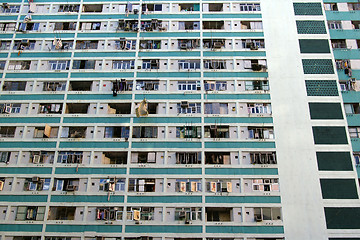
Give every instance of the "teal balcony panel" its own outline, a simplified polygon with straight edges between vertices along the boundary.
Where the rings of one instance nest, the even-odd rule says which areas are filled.
[[[138,55],[140,56],[138,57],[164,57],[168,58],[169,57],[200,57],[200,51],[161,51],[140,51]]]
[[[63,122],[66,123],[130,123],[130,118],[124,117],[125,118],[121,117],[64,117],[64,118]]]
[[[85,232],[106,233],[121,233],[122,231],[122,226],[120,225],[71,225],[67,225],[53,224],[47,223],[45,232],[65,233],[75,233],[77,232],[81,233]]]
[[[203,37],[221,38],[222,37],[264,37],[264,36],[263,32],[225,32],[219,31],[217,32],[203,32]]]
[[[270,117],[220,117],[222,118],[216,117],[205,117],[205,123],[214,123],[218,124],[231,123],[273,123],[273,119]]]
[[[137,34],[136,32],[119,32],[113,33],[100,32],[96,33],[78,33],[77,37],[79,38],[90,39],[95,39],[112,38],[136,38]]]
[[[343,102],[346,103],[351,103],[360,102],[360,92],[352,91],[342,91],[341,94],[342,94]]]
[[[48,73],[22,73],[18,72],[20,73],[7,73],[5,77],[8,78],[21,78],[28,79],[33,78],[50,79],[67,78],[68,74],[69,73],[63,72],[65,73]]]
[[[32,16],[31,16],[33,21],[42,20],[77,20],[78,16],[78,14],[65,15],[61,14],[53,15],[38,15],[32,14]],[[20,20],[23,21],[26,15],[24,15],[20,17]]]
[[[202,226],[186,225],[129,225],[125,227],[125,232],[128,233],[173,233],[177,234],[182,233],[202,233]]]
[[[337,70],[338,76],[340,81],[341,80],[345,80],[343,81],[349,80],[350,77],[346,74],[345,75],[344,70]],[[359,79],[360,77],[360,70],[352,70],[352,78],[354,78]]]
[[[348,126],[352,127],[356,127],[360,125],[360,114],[347,114],[346,117],[348,124]]]
[[[215,78],[229,78],[231,77],[236,78],[234,77],[239,78],[243,77],[246,78],[264,78],[268,77],[268,73],[266,72],[222,72],[218,71],[220,72],[204,72],[204,77]]]
[[[62,100],[64,99],[64,95],[62,94],[28,94],[15,94],[11,95],[10,94],[6,95],[0,95],[0,100],[11,100],[15,101],[22,100],[22,101],[27,100],[47,100],[45,101],[54,100]]]
[[[45,38],[54,39],[54,33],[25,33],[27,34],[21,33],[16,33],[16,34],[15,38],[18,39],[43,39]],[[67,39],[74,39],[75,35],[75,33],[61,33],[61,36],[62,40]],[[50,2],[52,3],[53,2],[49,1]]]
[[[117,141],[111,142],[89,142],[83,141],[85,142],[61,142],[60,144],[60,148],[71,148],[69,149],[78,148],[88,148],[92,149],[103,148],[128,148],[129,145],[128,142],[115,142]]]
[[[13,34],[0,34],[0,39],[5,39],[14,37],[13,36]],[[3,1],[7,3],[9,2],[7,1]]]
[[[106,0],[101,2],[125,2],[125,3],[129,1],[127,0]],[[94,2],[98,3],[98,0],[85,0],[82,2]],[[139,0],[134,0],[136,1],[131,1],[134,2],[139,2]]]
[[[52,195],[51,198],[51,202],[60,202],[73,203],[78,202],[95,203],[102,203],[106,202],[108,203],[112,202],[119,203],[123,203],[124,201],[124,196],[112,195],[111,194],[109,199],[107,195],[95,195],[97,196],[89,195]]]
[[[205,142],[205,148],[229,148],[227,149],[234,148],[275,148],[275,143],[273,142],[221,142],[216,141],[212,142]]]
[[[201,175],[202,171],[201,168],[131,168],[130,170],[130,174],[139,175],[174,175],[172,174],[179,175]]]
[[[359,59],[360,57],[360,49],[333,49],[334,57],[336,59]]]
[[[190,14],[148,14],[146,15],[142,14],[141,16],[141,20],[162,19],[176,19],[180,18],[185,19],[198,19],[200,18],[200,14],[192,14],[188,13]]]
[[[206,229],[206,233],[214,233],[221,234],[219,233],[237,234],[241,233],[246,234],[283,234],[284,230],[282,226],[207,226]]]
[[[11,58],[24,58],[28,59],[37,58],[70,58],[71,56],[71,52],[39,52],[35,53],[29,52],[22,52],[19,56],[18,53],[13,53],[11,54]]]
[[[60,123],[60,118],[58,117],[4,117],[0,118],[0,123]]]
[[[0,202],[47,202],[47,200],[48,196],[46,195],[0,195]]]
[[[351,141],[352,146],[352,150],[355,152],[360,152],[360,139],[358,138],[352,138]]]
[[[255,51],[255,50],[253,51],[230,51],[232,52],[226,51],[204,51],[203,53],[204,57],[216,57],[229,56],[231,57],[236,56],[255,57],[265,57],[267,52],[259,50]]]
[[[205,174],[210,175],[278,175],[278,169],[276,168],[206,168],[205,170]]]
[[[350,1],[348,0],[323,0],[324,3],[347,3]]]
[[[12,1],[6,0],[0,0],[0,3],[10,3],[8,2],[15,3],[20,3],[23,1],[21,0],[10,0]]]
[[[121,52],[102,52],[96,51],[98,52],[76,52],[74,55],[74,57],[91,58],[99,57],[102,58],[115,58],[119,57],[130,58],[134,58],[135,56],[135,52],[125,52],[127,51]]]
[[[328,21],[333,20],[347,20],[345,21],[353,20],[358,21],[360,18],[360,11],[326,11],[325,13]]]
[[[132,148],[140,148],[144,149],[151,148],[189,148],[187,149],[196,148],[201,148],[201,143],[199,142],[133,142],[132,144]]]
[[[134,74],[133,72],[72,72],[71,75],[72,78],[92,78],[96,79],[105,78],[119,78],[117,79],[124,78],[133,78]]]
[[[175,37],[180,37],[184,39],[191,38],[200,37],[200,32],[141,32],[140,35],[140,37],[146,38],[159,37],[167,38],[172,37],[177,38]]]
[[[163,72],[160,71],[156,72],[139,72],[137,73],[137,77],[142,78],[181,78],[185,80],[187,78],[197,78],[201,77],[201,73],[199,72],[186,72],[188,71],[180,72]]]
[[[251,14],[253,13],[245,14],[234,14],[222,12],[223,13],[209,14],[203,14],[203,19],[225,19],[230,18],[230,19],[249,18],[257,18],[261,19],[262,17],[262,15],[260,14]]]
[[[199,117],[145,117],[141,118],[134,118],[133,121],[135,123],[180,123],[184,124],[193,123],[201,123],[201,118]]]
[[[108,94],[68,94],[67,96],[67,100],[131,100],[132,96],[131,94],[126,94],[118,93],[118,94],[115,98],[112,93],[112,92]]]
[[[99,14],[82,14],[80,17],[80,19],[116,19],[114,20],[123,19],[127,19],[136,20],[138,19],[138,15],[130,14],[128,16],[124,14],[107,14],[101,13]]]
[[[52,168],[44,167],[1,167],[0,170],[0,174],[31,174],[35,175],[42,174],[51,174],[52,170]]]
[[[82,1],[80,0],[56,0],[56,2],[67,3],[79,3]],[[37,0],[37,2],[46,3],[54,3],[54,1],[46,0]]]
[[[0,58],[7,58],[8,54],[9,53],[0,53]]]
[[[55,171],[55,174],[68,174],[79,175],[86,174],[105,175],[109,175],[126,174],[126,169],[124,168],[119,168],[115,167],[111,168],[94,168],[74,167],[57,167]]]
[[[3,232],[41,232],[42,230],[42,224],[31,224],[25,223],[27,224],[0,224],[0,231]]]
[[[176,203],[178,206],[178,203],[201,203],[202,201],[202,197],[200,196],[128,196],[127,201],[129,203]]]
[[[348,30],[336,29],[338,30],[333,29],[329,29],[330,37],[332,39],[359,39],[360,37],[360,30],[358,29]]]
[[[148,100],[199,100],[201,99],[201,95],[199,94],[136,94],[135,97],[136,100],[142,100],[145,98]]]
[[[357,174],[359,179],[360,177],[360,165],[357,165],[356,168]]]
[[[280,196],[206,196],[206,203],[281,203]]]
[[[17,15],[4,15],[0,16],[0,21],[8,21],[17,20]]]
[[[26,148],[34,149],[35,148],[42,148],[40,149],[49,148],[55,148],[56,146],[56,142],[0,142],[0,148],[20,148],[23,150]]]

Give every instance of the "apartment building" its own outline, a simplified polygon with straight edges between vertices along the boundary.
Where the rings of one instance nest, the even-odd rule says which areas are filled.
[[[1,240],[282,240],[312,239],[321,240],[360,239],[360,225],[357,220],[360,213],[358,170],[360,154],[359,136],[360,132],[358,82],[360,71],[358,48],[359,41],[360,3],[339,0],[322,2],[317,0],[244,1],[240,0],[217,1],[107,0],[102,1],[84,0],[51,1],[47,0],[2,0],[0,12],[0,234]]]

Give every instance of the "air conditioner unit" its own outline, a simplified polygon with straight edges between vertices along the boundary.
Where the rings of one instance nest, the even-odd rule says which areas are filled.
[[[189,107],[189,103],[186,101],[182,101],[181,104],[181,108],[185,108]]]
[[[36,177],[32,177],[32,182],[39,182],[40,180],[40,178],[35,176]]]
[[[66,191],[75,191],[76,187],[77,186],[71,185],[67,185],[66,187]]]
[[[33,163],[37,164],[40,163],[41,157],[40,155],[34,155],[33,158]]]

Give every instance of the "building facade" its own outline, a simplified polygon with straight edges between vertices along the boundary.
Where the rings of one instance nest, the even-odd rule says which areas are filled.
[[[360,156],[359,82],[360,64],[359,43],[360,3],[343,0],[308,1],[300,0],[209,1],[205,0],[184,1],[140,0],[129,1],[57,0],[2,0],[0,19],[0,72],[1,76],[0,111],[0,240],[285,240],[309,239],[326,240],[360,239],[360,208],[358,175],[356,169]]]

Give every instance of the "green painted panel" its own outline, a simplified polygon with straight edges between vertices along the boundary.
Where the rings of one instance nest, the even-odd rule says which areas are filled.
[[[124,168],[119,167],[105,168],[89,168],[77,167],[79,168],[73,167],[57,167],[55,171],[55,174],[73,174],[75,175],[80,174],[78,175],[85,174],[90,174],[103,175],[126,174],[126,169]]]
[[[224,142],[220,141],[222,142],[205,142],[205,148],[275,148],[275,143],[273,142]]]
[[[299,39],[300,48],[300,52],[303,53],[330,53],[329,41],[324,39]]]
[[[136,19],[137,21],[138,16],[133,14],[129,14],[128,16],[125,14],[106,14],[102,13],[96,14],[91,14],[83,13],[80,17],[80,19],[91,19],[89,20],[96,19],[131,19]]]
[[[63,121],[65,123],[130,123],[130,118],[124,117],[65,117]]]
[[[293,3],[295,15],[323,15],[322,10],[321,3]]]
[[[7,58],[8,54],[9,53],[0,53],[0,58]]]
[[[17,20],[17,15],[5,15],[7,16],[2,15],[1,17],[0,15],[0,21],[8,21]]]
[[[115,142],[60,142],[60,148],[71,148],[69,149],[78,148],[128,148],[128,142],[119,142],[113,141]]]
[[[344,20],[348,21],[353,20],[358,21],[360,18],[360,12],[358,11],[326,11],[325,13],[328,21],[333,20],[338,20],[336,21]]]
[[[333,64],[331,59],[302,59],[303,67],[304,74],[333,74],[334,72]]]
[[[341,104],[339,103],[309,103],[309,106],[311,119],[343,119],[342,109],[341,108]]]
[[[0,195],[0,202],[46,202],[47,200],[48,195]]]
[[[322,194],[323,199],[358,199],[357,189],[355,181],[355,179],[320,179]]]
[[[360,143],[359,139],[351,139],[352,149],[354,152],[360,152]]]
[[[68,14],[64,15],[60,14],[52,15],[38,15],[32,14],[32,19],[33,21],[42,20],[77,20],[78,16],[77,12],[76,14],[72,14],[70,15]],[[25,16],[23,16],[22,15],[21,20],[23,20]]]
[[[313,127],[313,132],[314,140],[315,144],[346,144],[348,143],[347,138],[346,131],[345,127],[335,127],[319,126],[317,127]]]
[[[273,119],[270,117],[220,117],[222,118],[216,117],[206,117],[208,118],[204,118],[204,122],[207,123],[215,123],[219,124],[226,123],[273,123]]]
[[[178,233],[202,233],[202,226],[184,225],[185,226],[179,225],[130,225],[126,226],[125,231],[127,233]]]
[[[128,38],[136,38],[137,34],[136,32],[121,32],[111,33],[102,32],[98,33],[78,33],[78,38],[91,39],[95,39],[112,38],[119,38],[123,37]]]
[[[63,72],[65,73],[8,73],[6,74],[6,78],[23,78],[27,79],[32,78],[44,78],[48,79],[55,78],[67,78],[68,74],[69,73]]]
[[[360,102],[360,93],[355,91],[345,91],[341,92],[342,94],[343,102],[345,103],[349,103]]]
[[[103,233],[107,232],[112,233],[121,233],[122,231],[122,226],[120,225],[57,225],[48,224],[47,223],[45,232],[58,232],[62,233],[81,232],[79,233],[86,232],[96,232]]]
[[[199,142],[133,142],[132,144],[132,148],[144,148],[142,149],[151,148],[201,148],[201,143]]]
[[[352,126],[355,127],[359,126],[360,122],[360,114],[347,114],[346,117],[348,124],[348,126]]]
[[[278,174],[278,170],[275,168],[206,168],[205,170],[205,174],[210,175],[276,175]]]
[[[360,49],[349,49],[345,48],[347,49],[333,49],[334,57],[336,59],[359,59],[360,53]]]
[[[256,50],[252,51],[233,51],[229,52],[225,51],[204,51],[203,53],[204,57],[213,57],[211,56],[217,57],[228,56],[232,57],[233,56],[241,56],[258,57],[262,57],[266,56],[266,52],[264,51],[258,50],[254,51]]]
[[[0,167],[0,174],[32,174],[36,175],[41,174],[51,174],[52,170],[52,168],[42,167]]]
[[[100,203],[109,202],[121,203],[124,202],[124,196],[110,195],[109,199],[107,194],[105,195],[99,195],[95,196],[87,195],[52,195],[51,198],[51,202],[65,202],[69,203],[82,202],[96,202]]]
[[[13,36],[13,34],[0,34],[0,39],[5,39],[14,37]],[[7,0],[6,2],[8,2]]]
[[[219,233],[236,234],[240,233],[249,234],[280,234],[284,233],[284,230],[282,226],[207,226],[206,229],[206,233]]]
[[[144,175],[142,174],[149,175],[155,174],[168,175],[173,175],[171,174],[180,175],[191,175],[202,174],[202,172],[201,168],[130,168],[130,174],[139,175]]]
[[[52,117],[2,117],[4,118],[0,118],[0,123],[60,123],[60,118]]]
[[[318,165],[318,169],[321,171],[353,171],[351,156],[350,152],[316,152]]]
[[[343,81],[347,80],[345,81],[349,80],[349,78],[348,74],[345,74],[344,70],[337,70],[339,80],[345,80]],[[354,78],[359,79],[360,77],[360,70],[355,70],[357,69],[353,70],[352,71],[352,78]]]
[[[218,99],[254,99],[269,100],[270,98],[270,94],[208,94],[204,96],[209,100]]]
[[[19,55],[17,54],[19,53],[13,53],[11,54],[11,58],[28,58],[26,59],[35,58],[61,58],[65,57],[70,58],[71,56],[71,52],[40,52],[36,53],[30,52],[24,52]]]
[[[358,219],[360,215],[360,208],[352,207],[343,207],[339,208],[335,207],[325,207],[325,215],[326,219],[327,229],[360,229],[360,221],[358,221]]]
[[[332,39],[359,39],[360,37],[360,31],[355,29],[354,30],[350,30],[334,29],[329,29],[330,37]]]
[[[20,33],[16,33],[16,34],[15,38],[18,39],[25,39],[23,38],[30,39],[40,39],[47,38],[54,39],[54,33],[25,33],[27,34]],[[61,33],[61,38],[64,39],[74,39],[75,33]]]
[[[147,52],[139,52],[138,55],[140,57],[200,57],[200,51],[170,51],[172,52],[166,51],[149,51]]]
[[[0,148],[20,148],[24,149],[25,148],[55,148],[56,146],[56,142],[0,142]]]
[[[298,34],[327,34],[326,29],[324,21],[296,21],[297,29]]]
[[[201,203],[202,201],[202,197],[200,196],[128,196],[127,201],[129,203],[177,203],[175,204],[182,203]]]
[[[93,78],[97,79],[104,78],[119,78],[117,79],[126,78],[131,78],[135,75],[134,74],[133,72],[72,72],[71,75],[72,78]]]
[[[226,71],[228,72],[204,72],[204,77],[215,78],[222,78],[235,77],[239,77],[256,78],[264,78],[268,77],[268,73],[266,72],[230,72]]]
[[[193,100],[197,99],[199,100],[201,99],[201,95],[199,94],[136,94],[135,97],[136,100],[142,100],[145,98],[148,100]]]
[[[206,196],[206,203],[281,203],[280,197],[278,196]]]
[[[132,96],[131,94],[126,94],[118,93],[118,94],[115,98],[112,93],[112,92],[108,94],[96,94],[92,93],[86,94],[68,94],[67,96],[67,100],[131,100]]]
[[[27,224],[0,224],[0,231],[5,232],[41,232],[42,230],[42,224],[31,224],[25,223]]]
[[[146,15],[141,15],[141,19],[143,20],[148,19],[165,19],[184,18],[188,19],[190,18],[195,19],[199,19],[200,18],[200,14],[148,14]]]
[[[133,123],[201,123],[201,118],[199,117],[144,117],[142,118],[135,118],[133,119]]]
[[[193,38],[198,37],[196,38],[200,37],[200,32],[141,32],[140,35],[140,37],[148,38],[157,37],[161,37],[165,38],[174,37],[189,38]]]
[[[0,96],[0,100],[47,100],[45,101],[52,100],[62,100],[64,99],[64,95],[62,94],[27,94],[29,95],[21,94],[14,94],[10,95],[2,95]]]
[[[214,37],[212,38],[219,37],[264,37],[264,36],[263,32],[222,32],[218,31],[220,32],[203,32],[203,37]]]
[[[260,18],[261,20],[262,15],[260,14],[234,14],[222,12],[223,13],[213,14],[203,14],[202,18],[214,19],[218,18],[223,19],[229,18],[233,19],[240,18]]]
[[[79,3],[82,1],[78,0],[56,0],[56,2],[62,2],[66,3],[70,2],[75,3]],[[55,1],[45,0],[37,0],[37,2],[48,3],[46,2],[50,3],[52,3]]]
[[[310,96],[338,96],[339,94],[337,86],[337,82],[332,80],[306,80],[305,83],[306,83],[307,95]]]
[[[198,72],[176,72],[164,72],[158,71],[156,72],[139,72],[137,73],[137,77],[146,78],[182,78],[186,79],[187,78],[191,78],[200,77],[202,73]]]
[[[116,58],[120,57],[133,58],[135,57],[135,52],[119,52],[103,52],[97,51],[99,52],[76,52],[74,55],[74,57],[91,58],[95,57],[108,58]]]

